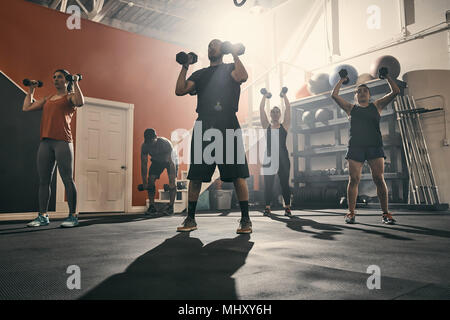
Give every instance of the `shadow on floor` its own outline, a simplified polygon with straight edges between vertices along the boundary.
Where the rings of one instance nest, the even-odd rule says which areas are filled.
[[[234,238],[217,240],[204,246],[200,239],[190,237],[189,233],[181,233],[166,240],[161,244],[138,258],[124,272],[110,277],[84,295],[80,299],[195,299],[237,299],[235,281],[231,276],[243,265],[254,243],[250,241],[250,235],[239,235]]]
[[[385,238],[395,240],[413,240],[413,239],[374,230],[364,229],[354,227],[358,224],[352,226],[346,225],[342,220],[342,224],[337,225],[333,224],[329,224],[319,223],[313,220],[302,218],[296,216],[288,217],[281,216],[271,213],[270,219],[285,223],[287,227],[295,231],[310,234],[315,238],[323,240],[336,240],[335,236],[342,234],[343,230],[355,230],[370,234],[379,235]],[[305,230],[305,227],[310,227],[310,228],[318,231]]]
[[[130,214],[111,216],[99,216],[97,217],[93,216],[85,217],[81,214],[79,217],[79,225],[75,228],[80,228],[92,225],[101,224],[110,224],[125,223],[156,219],[163,217],[168,217],[168,216],[161,214],[150,217],[145,215],[142,213],[140,214],[136,214],[130,215]],[[41,227],[27,227],[27,223],[31,221],[14,221],[15,225],[19,224],[23,224],[22,226],[13,228],[0,228],[0,235],[5,234],[12,234],[30,232],[39,232],[51,230],[60,229],[60,226],[64,219],[50,219],[50,225]],[[178,218],[184,215],[177,215],[172,218]],[[6,224],[12,224],[11,222]]]

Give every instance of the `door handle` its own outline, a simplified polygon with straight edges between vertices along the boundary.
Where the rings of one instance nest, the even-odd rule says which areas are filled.
[[[122,164],[121,169],[125,170],[126,168],[127,167],[123,165]]]

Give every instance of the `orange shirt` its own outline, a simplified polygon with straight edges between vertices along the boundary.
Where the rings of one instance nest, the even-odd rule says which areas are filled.
[[[70,143],[73,142],[70,124],[76,108],[68,101],[67,94],[62,97],[52,101],[53,100],[48,99],[43,107],[40,130],[40,135],[41,139],[48,138],[56,140],[62,140]]]

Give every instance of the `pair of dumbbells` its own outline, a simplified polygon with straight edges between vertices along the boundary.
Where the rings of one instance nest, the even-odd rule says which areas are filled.
[[[268,92],[266,88],[262,88],[260,91],[261,94],[265,96],[266,96],[266,98],[270,99],[272,96],[273,95],[269,92]],[[288,88],[287,87],[283,87],[280,93],[280,97],[283,98],[286,94],[288,92]]]

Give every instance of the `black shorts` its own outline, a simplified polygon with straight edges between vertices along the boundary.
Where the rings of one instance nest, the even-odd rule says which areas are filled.
[[[349,159],[363,163],[367,160],[370,160],[378,158],[382,158],[386,159],[386,157],[384,151],[382,147],[355,147],[353,146],[348,148],[347,155],[346,153],[345,159]]]
[[[193,130],[191,141],[190,164],[189,170],[187,178],[190,180],[206,182],[210,182],[215,169],[217,165],[220,173],[220,179],[225,182],[231,182],[237,178],[249,178],[249,171],[247,161],[244,149],[242,135],[238,135],[234,137],[232,145],[234,149],[233,159],[227,159],[226,129],[240,129],[239,123],[235,115],[231,116],[217,117],[213,119],[199,117],[196,121],[197,126],[201,120],[202,131]],[[203,141],[202,137],[207,129],[213,128],[219,130],[223,138],[222,158],[218,156],[218,160],[214,162],[205,161],[204,154],[205,149],[211,144],[215,142],[214,138],[209,141]],[[194,146],[196,141],[202,141],[201,146],[197,151],[197,160],[195,156],[196,151]],[[212,157],[215,157],[215,151],[210,152],[213,149],[211,145],[206,151],[206,154],[211,154]],[[238,155],[238,150],[242,151]],[[228,151],[229,157],[232,156]],[[201,156],[199,154],[201,149]],[[199,161],[197,164],[195,160]],[[201,131],[201,137],[199,135]]]
[[[170,162],[164,162],[156,161],[152,161],[151,166],[150,166],[148,175],[151,176],[155,176],[157,180],[158,178],[159,180],[161,173],[165,170],[163,169],[167,169],[168,176],[169,175],[171,175]],[[177,176],[178,170],[178,164],[175,164],[175,176]]]

